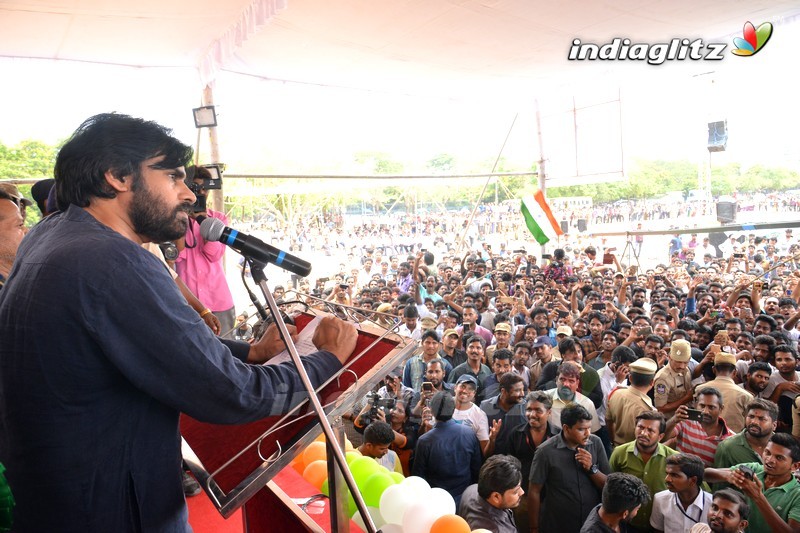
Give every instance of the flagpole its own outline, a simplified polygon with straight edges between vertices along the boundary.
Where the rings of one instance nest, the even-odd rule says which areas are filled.
[[[547,197],[546,192],[546,177],[545,162],[542,131],[541,124],[541,117],[539,101],[536,97],[535,102],[537,134],[539,149],[538,174],[538,185],[544,196],[545,201]],[[544,245],[540,245],[540,258],[544,251]],[[560,235],[559,237],[558,236],[560,242]]]

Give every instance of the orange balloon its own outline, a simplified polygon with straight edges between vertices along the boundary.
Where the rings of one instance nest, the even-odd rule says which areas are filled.
[[[460,516],[451,514],[442,516],[435,521],[431,527],[430,533],[470,533],[471,531],[470,527],[466,521]]]
[[[303,478],[312,485],[318,489],[322,489],[321,488],[328,475],[327,470],[327,461],[319,460],[311,463],[306,467],[303,473]]]
[[[293,468],[302,476],[304,470],[306,465],[304,463],[302,454],[300,454],[291,461],[290,466]]]
[[[316,438],[314,442],[320,442],[325,443],[326,441],[326,437],[324,432],[323,432]]]
[[[311,442],[303,452],[303,461],[306,466],[310,465],[313,461],[323,460],[323,461],[327,459],[326,448],[326,444],[321,442]]]

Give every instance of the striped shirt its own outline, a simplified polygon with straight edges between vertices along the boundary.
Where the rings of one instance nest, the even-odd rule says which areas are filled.
[[[690,453],[696,455],[704,462],[707,467],[713,466],[716,450],[719,443],[724,440],[735,435],[727,426],[721,416],[718,423],[721,427],[720,435],[709,436],[703,428],[699,421],[685,420],[679,423],[676,427],[677,437],[676,448],[679,452],[686,453]]]

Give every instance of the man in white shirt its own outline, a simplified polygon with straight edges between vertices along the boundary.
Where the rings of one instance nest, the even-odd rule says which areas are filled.
[[[474,400],[478,385],[477,379],[473,376],[468,374],[463,374],[457,380],[455,386],[455,393],[456,407],[452,419],[458,423],[472,428],[475,432],[481,446],[481,449],[484,450],[489,441],[489,436],[488,419],[486,413],[478,406],[474,404]]]
[[[708,514],[712,501],[712,496],[700,488],[704,478],[705,465],[699,457],[689,454],[678,453],[667,458],[666,463],[666,475],[665,482],[667,490],[656,493],[654,497],[650,523],[654,530],[660,532],[683,532],[688,531],[698,523],[708,523]]]

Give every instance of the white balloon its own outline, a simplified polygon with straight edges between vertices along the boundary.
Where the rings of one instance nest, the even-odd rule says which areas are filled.
[[[416,501],[405,510],[402,523],[404,532],[413,533],[422,533],[429,532],[431,527],[438,517],[428,501]]]
[[[380,528],[386,523],[382,516],[379,509],[374,507],[366,507],[371,517],[376,528]],[[368,530],[365,523],[363,519],[357,510],[351,518],[364,532]]]
[[[381,529],[381,533],[404,533],[403,527],[397,524],[385,524]]]
[[[475,530],[474,530],[470,533],[492,533],[491,531],[484,529],[477,529]]]
[[[382,517],[389,524],[401,524],[407,507],[415,501],[415,495],[408,487],[401,484],[389,486],[382,494],[380,499],[379,510]]]
[[[431,488],[427,481],[421,477],[415,476],[409,476],[402,481],[401,485],[406,487],[410,489],[412,493],[414,493],[417,498],[426,497]]]
[[[456,505],[452,495],[445,490],[437,487],[438,488],[432,488],[426,497],[426,499],[430,504],[430,506],[437,518],[441,516],[456,514]]]

